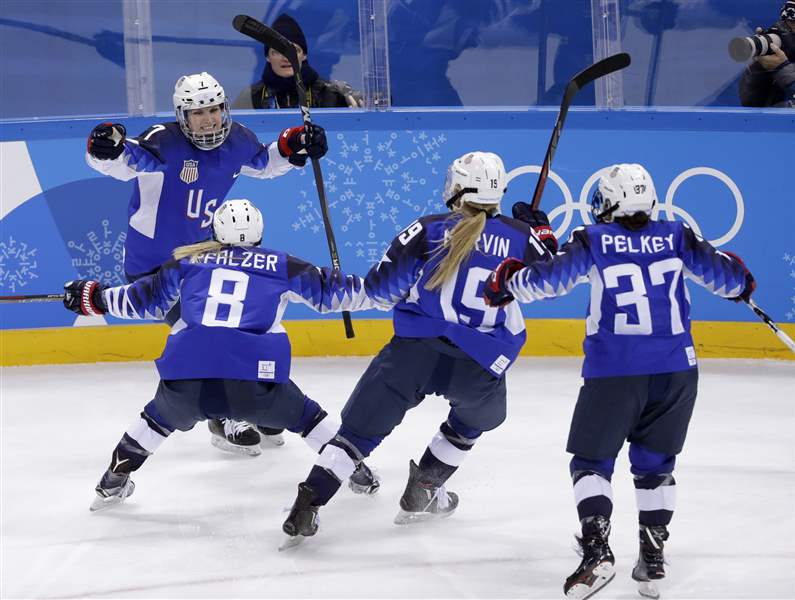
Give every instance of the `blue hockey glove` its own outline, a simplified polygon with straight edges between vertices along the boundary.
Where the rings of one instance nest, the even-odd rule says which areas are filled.
[[[107,312],[107,306],[102,296],[105,286],[95,281],[87,280],[75,280],[64,283],[64,297],[63,304],[67,309],[80,315],[89,316],[102,315]]]
[[[126,130],[123,124],[106,122],[98,125],[93,129],[87,140],[87,150],[90,155],[100,160],[112,160],[118,158],[122,153],[124,149],[124,141],[126,137]]]
[[[278,147],[280,154],[288,160],[291,164],[301,167],[305,165],[308,158],[317,159],[321,158],[326,154],[328,147],[324,128],[312,123],[283,130],[279,136]]]
[[[752,294],[756,288],[756,283],[754,278],[742,259],[732,252],[724,251],[724,253],[740,264],[744,271],[745,275],[745,286],[742,292],[738,296],[728,299],[736,302],[744,301],[748,302]]]
[[[505,306],[514,300],[514,296],[507,290],[507,284],[512,275],[526,266],[522,261],[514,258],[507,258],[500,263],[495,271],[490,274],[486,280],[483,293],[484,301],[488,306],[499,307]]]
[[[544,211],[532,209],[528,203],[524,202],[516,202],[512,208],[512,214],[514,218],[523,221],[531,226],[540,240],[554,256],[557,252],[558,246],[558,242],[550,225],[549,219]]]

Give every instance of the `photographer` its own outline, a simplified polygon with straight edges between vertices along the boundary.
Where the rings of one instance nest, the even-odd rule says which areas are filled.
[[[771,53],[756,57],[745,71],[740,82],[740,99],[743,106],[750,107],[788,107],[795,108],[795,63],[791,62],[795,59],[795,0],[787,0],[781,10],[780,19],[768,30],[777,33],[781,39],[781,47],[771,45]],[[756,34],[765,33],[761,28],[756,28]]]

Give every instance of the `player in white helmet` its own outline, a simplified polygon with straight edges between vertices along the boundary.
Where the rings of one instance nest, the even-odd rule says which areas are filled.
[[[486,276],[507,256],[521,257],[528,262],[551,256],[527,224],[500,214],[500,204],[506,189],[506,173],[502,160],[494,153],[470,152],[457,159],[448,168],[443,199],[452,212],[425,216],[408,225],[392,242],[384,256],[365,278],[366,293],[382,307],[393,307],[394,337],[380,352],[362,376],[342,412],[342,426],[323,451],[299,491],[283,530],[296,541],[316,533],[318,508],[327,503],[356,468],[403,419],[408,410],[418,405],[428,393],[444,396],[450,403],[449,415],[436,432],[418,462],[410,461],[408,480],[395,523],[407,524],[451,515],[459,503],[458,495],[445,490],[445,482],[460,466],[482,433],[497,428],[506,417],[505,374],[525,341],[525,323],[519,309],[488,308],[480,297]]]
[[[130,477],[174,430],[189,431],[197,422],[211,417],[244,420],[265,427],[285,428],[300,435],[316,453],[334,434],[339,427],[315,401],[307,397],[290,378],[290,342],[280,323],[286,299],[306,304],[321,313],[364,310],[376,306],[364,292],[361,278],[318,267],[280,251],[259,247],[263,233],[262,213],[248,200],[238,199],[225,201],[213,216],[212,239],[174,249],[174,257],[154,273],[125,286],[106,287],[95,281],[82,280],[65,283],[65,307],[81,315],[109,314],[122,319],[148,319],[161,317],[181,298],[181,327],[169,336],[164,352],[156,362],[161,379],[154,396],[115,446],[110,464],[97,486],[91,511],[107,509],[122,503],[135,489]],[[356,472],[354,492],[371,493],[378,489],[378,482],[363,463]]]
[[[204,240],[209,236],[214,211],[223,201],[239,175],[261,178],[272,178],[285,174],[294,167],[303,167],[308,158],[321,158],[327,150],[325,131],[317,125],[288,128],[281,133],[278,140],[263,145],[252,131],[231,119],[228,100],[223,88],[211,74],[201,73],[182,76],[177,80],[173,96],[176,122],[155,124],[135,138],[128,138],[121,123],[103,123],[95,127],[88,138],[86,158],[88,164],[97,171],[123,181],[135,179],[136,183],[129,204],[129,222],[124,248],[124,271],[129,282],[155,271],[169,256],[174,247]],[[259,431],[245,424],[210,420],[213,444],[224,450],[251,455],[260,454],[260,441],[283,444],[279,431]],[[172,326],[179,317],[179,303],[164,318]]]
[[[580,283],[591,283],[582,374],[584,379],[574,411],[566,448],[572,455],[570,470],[581,528],[581,563],[563,584],[566,598],[587,599],[615,577],[615,559],[608,542],[613,508],[611,480],[617,456],[626,440],[636,492],[639,528],[639,554],[632,575],[644,597],[659,598],[659,582],[665,578],[664,547],[675,507],[676,485],[673,473],[678,454],[682,451],[697,392],[698,372],[695,348],[690,332],[690,299],[684,279],[692,280],[719,296],[733,300],[748,300],[756,285],[744,263],[732,253],[718,251],[681,221],[656,221],[653,210],[657,199],[653,182],[647,170],[638,164],[618,164],[606,169],[593,195],[592,210],[596,223],[575,229],[567,242],[550,262],[525,265],[511,257],[502,262],[487,284],[484,297],[492,307],[511,306],[513,298],[527,302],[564,295]]]

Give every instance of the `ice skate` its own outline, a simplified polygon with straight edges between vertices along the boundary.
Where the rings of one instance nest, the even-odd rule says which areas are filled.
[[[373,471],[362,461],[358,465],[348,481],[350,489],[356,494],[374,495],[380,488],[380,481],[376,473]]]
[[[303,542],[305,538],[315,535],[318,529],[318,513],[319,507],[311,504],[317,496],[316,490],[303,481],[298,486],[298,494],[287,518],[283,524],[282,529],[288,537],[278,550],[282,551],[294,547]]]
[[[431,481],[423,481],[422,473],[413,459],[410,463],[410,473],[406,488],[400,500],[400,510],[393,523],[401,525],[449,517],[456,510],[459,500],[455,493],[447,492],[443,485],[438,485]]]
[[[632,572],[632,578],[638,582],[638,591],[641,596],[655,599],[660,598],[659,583],[665,576],[663,548],[664,550],[664,542],[670,537],[666,526],[641,526],[639,533],[640,546],[638,560]]]
[[[260,445],[262,449],[265,449],[283,446],[285,442],[283,434],[284,429],[280,429],[257,426],[256,428],[259,433],[261,438]]]
[[[90,506],[90,511],[94,512],[108,509],[122,504],[134,491],[135,485],[128,474],[116,474],[107,470],[96,487],[95,489],[97,497],[95,498]]]
[[[247,422],[228,419],[220,420],[210,419],[207,424],[212,435],[211,440],[212,445],[223,451],[251,456],[257,456],[261,454],[260,441],[260,435],[254,427]]]
[[[576,571],[566,579],[564,586],[564,593],[567,598],[579,600],[583,600],[592,596],[609,583],[615,576],[615,560],[608,543],[608,538],[610,531],[610,520],[600,515],[585,520],[583,524],[583,536],[576,538],[582,551],[582,560]]]

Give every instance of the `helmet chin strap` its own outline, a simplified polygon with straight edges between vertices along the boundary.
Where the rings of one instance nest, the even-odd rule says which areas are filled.
[[[448,209],[452,210],[453,206],[464,194],[469,193],[477,193],[477,188],[463,188],[446,201],[445,203]]]

